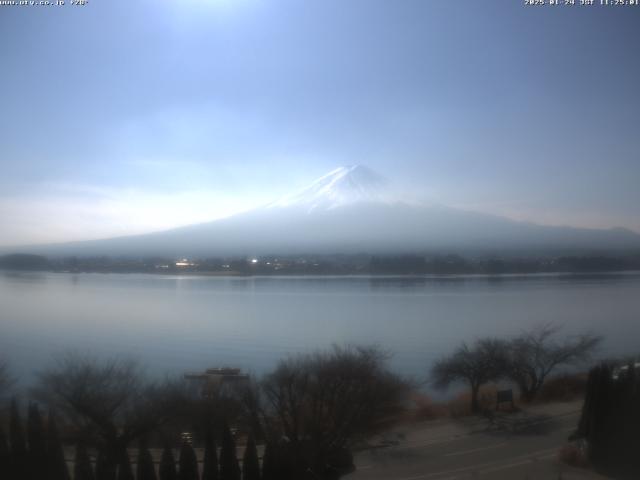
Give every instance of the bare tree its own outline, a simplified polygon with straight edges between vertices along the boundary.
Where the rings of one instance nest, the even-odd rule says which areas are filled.
[[[312,478],[337,478],[352,466],[349,448],[379,429],[389,417],[399,412],[404,406],[408,385],[397,376],[389,372],[385,366],[387,355],[376,347],[335,347],[330,351],[298,356],[281,362],[273,373],[267,376],[262,385],[265,415],[271,422],[266,431],[278,431],[285,437],[295,463],[292,467],[298,478],[305,478],[313,472]]]
[[[431,370],[431,379],[434,386],[444,389],[457,382],[467,382],[471,389],[471,412],[476,413],[480,412],[479,395],[479,388],[488,382],[496,380],[503,376],[505,371],[507,346],[506,342],[498,339],[487,338],[478,340],[471,346],[463,342],[452,355],[441,359],[435,363]]]
[[[560,341],[556,337],[561,327],[551,324],[545,324],[522,334],[511,341],[509,347],[509,357],[507,367],[507,375],[518,385],[522,399],[526,401],[532,401],[537,395],[549,374],[559,366],[576,365],[586,361],[602,341],[602,337],[590,333],[586,333],[572,337],[567,337]]]
[[[74,354],[69,354],[58,359],[57,363],[48,370],[40,374],[38,386],[34,390],[36,397],[47,403],[65,416],[66,420],[87,431],[97,435],[103,444],[107,463],[112,471],[118,464],[128,444],[135,439],[140,437],[169,421],[179,410],[185,398],[180,383],[168,381],[156,383],[147,380],[136,362],[128,360],[112,360],[102,361],[86,356]]]

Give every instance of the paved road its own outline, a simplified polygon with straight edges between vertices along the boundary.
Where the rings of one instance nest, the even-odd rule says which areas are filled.
[[[357,471],[346,477],[350,480],[450,480],[458,479],[539,480],[601,479],[605,478],[586,471],[571,468],[557,461],[558,449],[566,443],[567,438],[575,429],[579,415],[578,410],[569,410],[552,415],[526,414],[498,418],[497,423],[491,424],[487,421],[476,421],[464,424],[452,422],[437,424],[426,422],[417,427],[395,433],[395,445],[368,450],[356,456]]]

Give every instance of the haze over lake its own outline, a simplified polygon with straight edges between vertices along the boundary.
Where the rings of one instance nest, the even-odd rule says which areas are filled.
[[[589,330],[606,336],[600,355],[636,353],[640,329],[640,274],[512,276],[384,277],[228,277],[94,274],[25,273],[0,272],[0,350],[11,362],[12,370],[26,384],[36,370],[46,367],[55,354],[72,349],[104,356],[123,353],[139,359],[154,373],[178,373],[224,365],[238,366],[255,373],[263,373],[288,354],[339,343],[379,344],[393,353],[391,367],[400,372],[423,380],[432,361],[461,342],[488,335],[511,336],[535,325],[552,321],[564,325],[567,335]]]

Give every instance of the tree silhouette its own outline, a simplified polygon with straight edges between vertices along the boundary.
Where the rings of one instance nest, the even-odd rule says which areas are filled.
[[[174,459],[173,451],[170,446],[166,446],[162,453],[159,469],[159,480],[178,480],[175,458]]]
[[[262,480],[294,480],[293,469],[293,459],[291,457],[291,450],[287,442],[282,440],[279,442],[267,442],[263,455],[262,464],[262,471],[261,476]]]
[[[640,424],[640,363],[635,359],[629,359],[626,365],[617,362],[610,364],[604,363],[591,369],[588,379],[586,393],[576,437],[586,439],[588,445],[587,454],[592,465],[610,478],[635,480],[640,477],[640,445],[637,440],[637,431]]]
[[[238,463],[235,442],[228,424],[225,424],[223,428],[223,435],[220,456],[220,480],[240,480],[241,476],[240,467]]]
[[[124,451],[130,443],[167,422],[180,413],[186,398],[182,383],[178,381],[151,382],[145,378],[140,367],[135,361],[118,359],[104,360],[76,354],[69,354],[60,358],[53,366],[41,374],[35,392],[38,397],[59,409],[70,423],[74,423],[80,428],[92,427],[100,438],[105,465],[104,472],[108,480],[113,480],[113,473],[121,460]]]
[[[47,457],[46,434],[42,418],[37,404],[30,404],[28,408],[27,426],[28,454],[28,462],[30,475],[32,479],[37,480],[43,479],[46,475]]]
[[[267,442],[263,453],[262,468],[262,480],[281,480],[278,474],[276,454],[276,448],[275,444],[271,442]]]
[[[137,471],[136,480],[156,480],[156,475],[152,457],[145,440],[141,440],[139,446],[138,456],[137,463]]]
[[[17,400],[14,398],[11,403],[10,412],[9,434],[10,454],[10,472],[13,477],[17,479],[26,478],[28,473],[27,468],[27,451],[25,438]]]
[[[203,467],[202,480],[219,480],[217,450],[214,436],[210,429],[206,432]]]
[[[0,478],[11,478],[10,465],[10,454],[9,447],[6,436],[3,429],[0,426]]]
[[[277,442],[267,444],[263,458],[263,464],[262,479],[283,480],[296,480],[299,478],[305,478],[311,468],[296,455],[288,438],[284,437]],[[318,472],[314,472],[315,476],[319,478]]]
[[[535,328],[515,338],[509,345],[509,357],[507,367],[507,375],[518,385],[522,399],[528,402],[532,401],[537,395],[549,374],[557,367],[563,365],[573,365],[588,360],[603,338],[587,333],[575,337],[565,338],[561,343],[554,338],[560,328],[551,324],[547,324]]]
[[[117,480],[134,480],[134,476],[128,452],[125,448],[120,461],[118,468],[118,473]]]
[[[99,449],[98,452],[95,464],[95,474],[96,480],[114,480],[116,473],[112,465],[107,461],[106,456],[103,449]]]
[[[243,456],[242,477],[243,480],[260,480],[260,468],[257,450],[253,435],[249,435]]]
[[[179,480],[198,480],[198,465],[195,452],[192,446],[188,442],[183,442],[180,452],[179,463]]]
[[[353,465],[334,462],[348,457],[337,454],[344,449],[348,449],[385,427],[384,420],[397,414],[405,408],[408,386],[402,379],[388,370],[385,365],[388,355],[377,347],[337,346],[330,350],[301,355],[280,362],[275,371],[267,376],[262,383],[262,416],[267,424],[263,430],[273,438],[287,438],[278,445],[278,457],[286,458],[296,480],[305,476],[310,471],[317,473],[330,468],[346,473],[353,469]]]
[[[90,458],[85,445],[83,442],[79,442],[76,446],[74,466],[74,480],[95,480],[95,478],[91,463]]]
[[[47,429],[47,459],[48,457],[47,468],[50,480],[70,480],[69,474],[64,455],[64,451],[60,439],[54,414],[50,411],[48,416]]]
[[[471,347],[464,343],[451,355],[436,362],[432,368],[431,373],[432,383],[439,388],[445,388],[454,382],[461,381],[467,382],[471,389],[471,412],[480,413],[479,392],[480,387],[490,381],[496,380],[505,374],[507,359],[506,355],[508,348],[507,344],[502,340],[490,338],[484,338],[476,341]]]

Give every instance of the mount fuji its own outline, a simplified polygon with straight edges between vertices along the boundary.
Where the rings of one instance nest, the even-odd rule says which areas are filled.
[[[388,181],[369,168],[361,165],[352,165],[338,168],[319,178],[301,191],[286,196],[277,201],[267,205],[267,208],[289,208],[306,209],[309,213],[315,210],[328,210],[358,203],[388,203],[391,199],[388,190]]]
[[[299,191],[259,208],[215,221],[149,234],[35,247],[21,250],[40,254],[90,256],[94,255],[198,257],[215,256],[364,253],[388,254],[428,252],[439,253],[547,254],[640,251],[640,235],[625,229],[588,229],[548,226],[516,221],[493,215],[404,201],[391,193],[388,181],[367,167],[357,165],[337,168]]]

